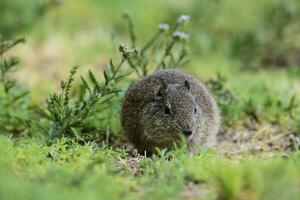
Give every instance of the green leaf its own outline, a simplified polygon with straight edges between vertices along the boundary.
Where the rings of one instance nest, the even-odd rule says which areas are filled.
[[[89,76],[90,79],[94,86],[97,90],[98,91],[100,91],[100,87],[98,82],[96,78],[93,73],[89,70],[88,72]]]
[[[85,89],[87,89],[90,94],[92,93],[92,92],[87,82],[84,78],[85,77],[81,76],[82,85],[83,85]]]

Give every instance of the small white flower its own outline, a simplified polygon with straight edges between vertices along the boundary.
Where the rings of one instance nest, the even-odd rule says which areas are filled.
[[[159,30],[165,31],[169,30],[169,25],[164,23],[159,24],[159,28],[158,26]]]
[[[173,32],[172,36],[177,39],[182,39],[186,40],[190,37],[189,36],[187,33],[180,31],[177,31]]]
[[[182,15],[177,19],[177,23],[180,24],[185,22],[189,20],[190,18],[190,16],[188,15],[182,14],[184,15]]]

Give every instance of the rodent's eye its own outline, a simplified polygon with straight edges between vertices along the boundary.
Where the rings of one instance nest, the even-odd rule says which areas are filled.
[[[197,113],[197,109],[195,107],[194,112],[195,115]]]
[[[158,97],[162,97],[161,91],[159,90],[157,94]]]
[[[170,115],[171,113],[170,108],[167,106],[165,106],[164,111],[165,114]]]

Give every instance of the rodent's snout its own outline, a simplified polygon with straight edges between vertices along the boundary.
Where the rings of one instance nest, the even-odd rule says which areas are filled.
[[[184,130],[182,131],[185,136],[187,137],[191,136],[193,132],[190,130]]]

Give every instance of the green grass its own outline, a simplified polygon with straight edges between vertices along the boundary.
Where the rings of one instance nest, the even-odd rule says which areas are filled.
[[[100,147],[92,143],[83,146],[65,139],[59,140],[49,147],[36,141],[25,139],[15,141],[1,136],[0,141],[0,174],[1,180],[0,199],[127,199],[179,199],[188,197],[206,199],[297,199],[300,194],[299,186],[300,166],[300,153],[294,153],[286,157],[276,156],[271,158],[255,155],[227,157],[219,156],[213,152],[203,152],[198,156],[190,156],[181,150],[161,154],[152,158],[131,156],[125,149],[114,149],[105,146]]]

